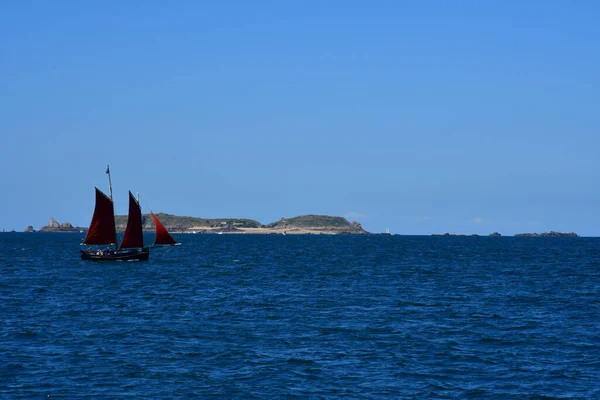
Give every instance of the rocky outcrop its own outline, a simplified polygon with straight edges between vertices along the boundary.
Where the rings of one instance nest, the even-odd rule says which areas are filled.
[[[560,232],[550,231],[551,232],[537,233],[520,233],[515,235],[515,236],[522,237],[579,237],[579,235],[574,232],[564,233]]]
[[[25,230],[24,232],[35,232],[34,228],[32,227],[34,226],[29,225]]]
[[[212,231],[216,233],[222,232],[225,233],[242,232],[242,230],[235,227],[234,224],[225,224],[224,226],[217,228],[216,228]]]
[[[78,232],[83,230],[87,230],[87,228],[77,227],[73,227],[71,223],[65,222],[61,224],[51,217],[48,225],[40,228],[40,232]]]
[[[351,222],[349,232],[350,233],[355,233],[362,234],[367,233],[363,228],[361,224],[355,221]]]
[[[494,237],[498,237],[502,236],[501,234],[497,232],[494,232],[489,235],[490,236]]]

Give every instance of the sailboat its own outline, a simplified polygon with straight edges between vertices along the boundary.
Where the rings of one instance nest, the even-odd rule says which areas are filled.
[[[124,236],[119,247],[117,247],[117,237],[115,225],[113,201],[100,190],[96,187],[96,206],[88,232],[83,242],[86,245],[109,246],[104,249],[93,249],[81,250],[81,258],[85,260],[104,261],[141,261],[148,260],[149,256],[149,248],[144,246],[143,239],[141,210],[139,204],[129,191],[129,212],[127,225]]]
[[[145,261],[149,259],[149,247],[144,247],[141,207],[138,200],[129,191],[129,208],[127,224],[124,236],[119,247],[117,247],[117,241],[112,194],[112,188],[109,165],[106,171],[109,179],[110,197],[96,187],[96,201],[94,213],[86,236],[82,244],[86,245],[107,246],[103,249],[91,249],[81,250],[81,258],[85,260],[102,261]],[[156,225],[156,239],[153,245],[172,245],[177,243],[163,226],[154,213],[151,213]]]

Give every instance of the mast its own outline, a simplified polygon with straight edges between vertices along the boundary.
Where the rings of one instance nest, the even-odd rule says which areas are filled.
[[[112,186],[109,165],[107,165],[106,174],[108,174],[109,186],[109,191],[111,202],[112,200],[114,204],[113,197]]]
[[[112,186],[110,171],[109,165],[107,165],[106,174],[108,174],[109,185],[109,189],[110,199],[113,204],[113,209],[114,211],[114,204]],[[115,227],[115,238],[114,236],[115,250],[119,249],[118,248],[118,245],[116,229],[116,222],[115,217],[113,212],[113,220]]]

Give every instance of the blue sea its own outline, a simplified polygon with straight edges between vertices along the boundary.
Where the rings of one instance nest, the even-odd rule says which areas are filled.
[[[0,399],[118,398],[153,399],[205,398],[248,399],[398,399],[402,398],[437,399],[521,399],[600,398],[600,238],[463,237],[282,235],[173,235],[184,245],[152,250],[149,262],[96,263],[79,260],[81,233],[2,233],[0,239]]]

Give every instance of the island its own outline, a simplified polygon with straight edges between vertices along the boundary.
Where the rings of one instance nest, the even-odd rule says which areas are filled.
[[[212,219],[184,216],[180,216],[164,213],[155,214],[170,233],[210,234],[301,234],[370,234],[357,222],[351,222],[342,217],[323,215],[305,215],[283,219],[264,225],[255,220],[240,218],[220,218]],[[87,231],[88,228],[74,227],[68,222],[60,224],[52,217],[49,224],[41,228],[40,232],[74,232]],[[143,231],[152,232],[156,229],[150,214],[142,214]],[[127,224],[127,215],[115,215],[116,230],[123,233]]]
[[[322,215],[306,215],[282,219],[265,225],[256,220],[232,218],[220,218],[212,219],[173,215],[160,212],[157,216],[167,230],[173,233],[220,234],[224,233],[233,234],[370,234],[357,222],[351,222],[342,217]],[[143,231],[155,231],[154,221],[149,214],[142,214]],[[115,218],[117,231],[124,231],[127,223],[127,216],[118,214]]]
[[[550,231],[551,232],[537,233],[523,233],[515,234],[515,236],[522,237],[579,237],[578,233],[572,232],[566,233]]]

